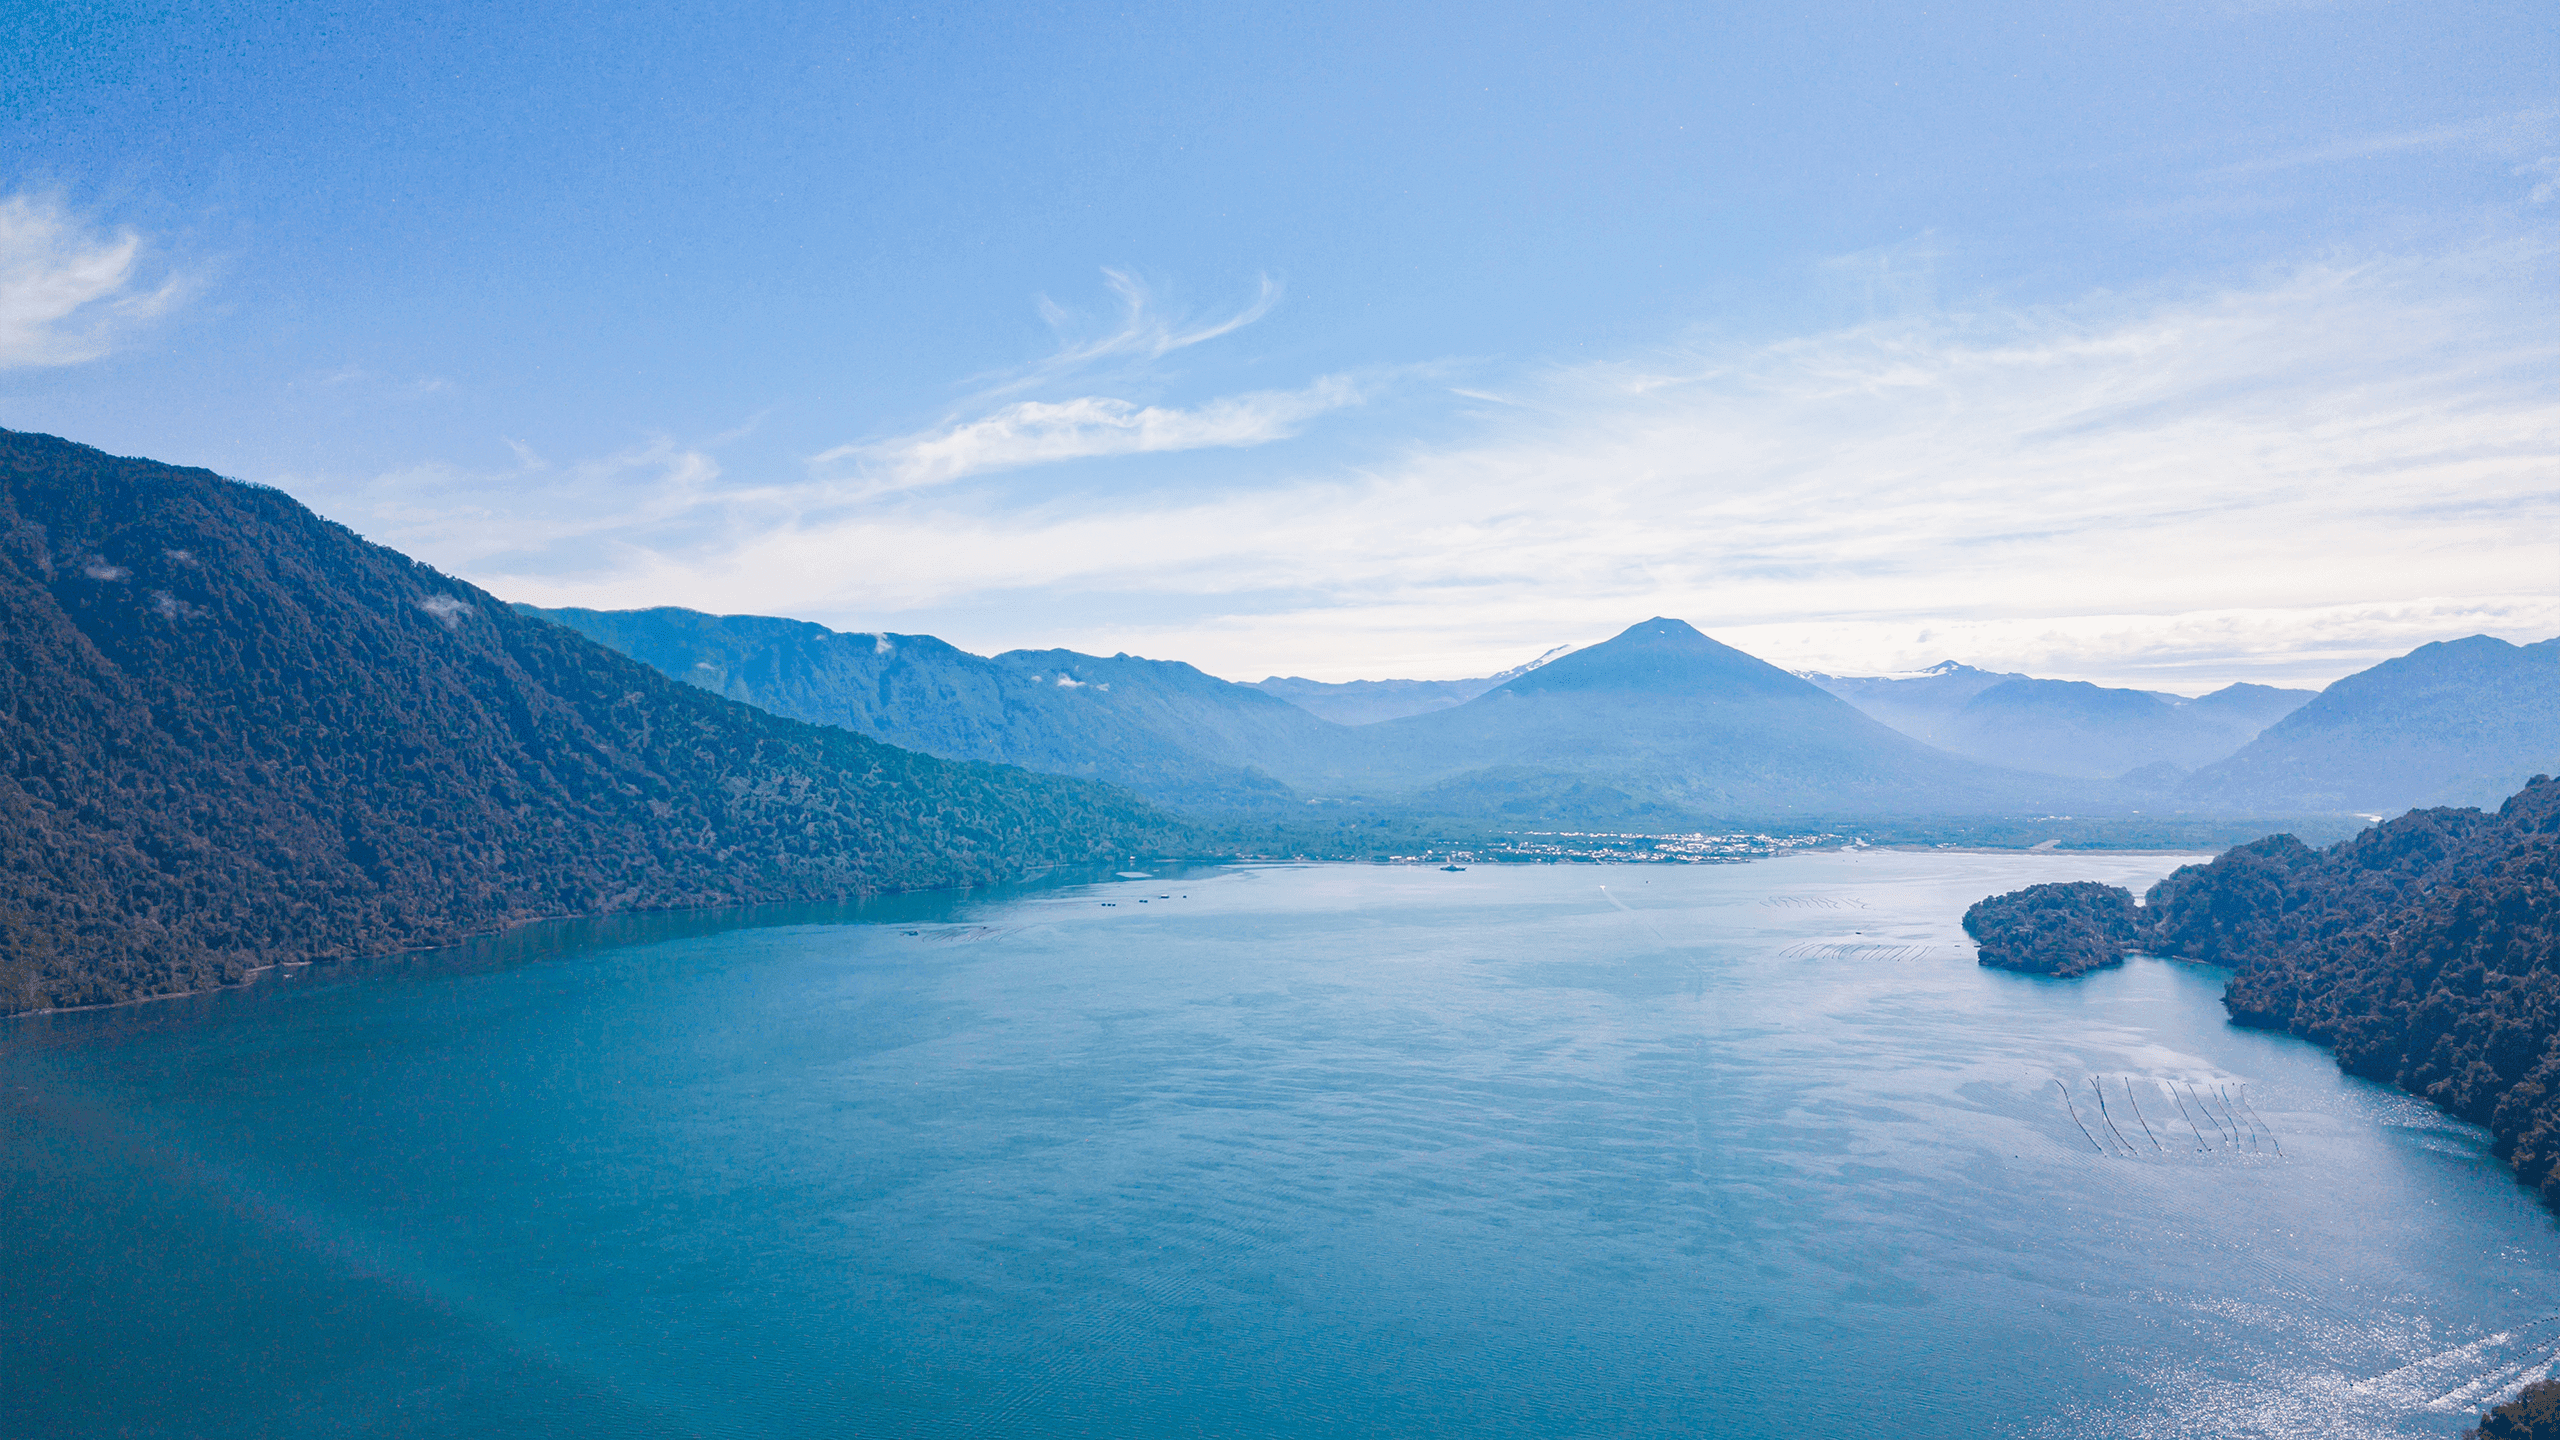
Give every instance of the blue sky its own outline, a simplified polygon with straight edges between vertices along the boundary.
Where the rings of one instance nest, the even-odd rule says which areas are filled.
[[[2191,691],[2239,678],[2316,683],[2438,637],[2560,633],[2560,332],[2551,237],[2560,214],[2560,21],[2546,4],[2246,4],[2048,6],[524,7],[53,5],[0,19],[0,422],[280,485],[327,514],[516,599],[794,614],[851,629],[931,631],[978,650],[1053,644],[1181,657],[1235,677],[1476,674],[1668,612],[1786,665],[1868,672],[1943,659]]]

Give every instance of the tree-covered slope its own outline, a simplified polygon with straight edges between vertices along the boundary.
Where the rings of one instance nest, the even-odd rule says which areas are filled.
[[[1168,821],[1121,791],[985,765],[955,764],[757,711],[697,690],[354,535],[276,492],[38,435],[0,435],[0,876],[0,1011],[115,1001],[234,982],[256,966],[417,948],[538,916],[825,897],[984,882],[1043,863],[1092,860],[1167,843]]]
[[[1006,651],[994,659],[1046,685],[1073,690],[1096,706],[1213,764],[1272,774],[1304,770],[1311,758],[1333,756],[1351,732],[1259,688],[1213,677],[1184,662],[1149,659],[1125,654],[1104,657],[1056,649]]]
[[[2085,881],[2041,884],[1979,901],[1963,917],[1963,928],[1979,944],[1978,963],[1992,967],[2068,978],[2122,963],[2140,941],[2139,920],[2129,892],[2120,887]]]
[[[2235,848],[2207,864],[2184,867],[2151,888],[2140,912],[2140,946],[2155,954],[2232,968],[2224,1004],[2240,1023],[2290,1031],[2333,1049],[2343,1069],[2402,1087],[2490,1130],[2523,1179],[2560,1205],[2560,782],[2536,775],[2493,814],[2465,808],[2412,811],[2322,851],[2278,835]],[[2062,930],[2029,928],[2031,891],[1987,901],[1975,913],[2019,922],[1978,927],[1985,954],[2032,951]],[[2043,946],[2062,961],[2069,947]]]
[[[2179,792],[2188,807],[2231,811],[2326,810],[2389,814],[2415,806],[2488,805],[2517,789],[2529,775],[2560,768],[2560,638],[2519,647],[2486,635],[2428,645],[2338,681],[2313,700],[2280,719],[2232,757],[2194,773]]]
[[[1163,803],[1227,810],[1284,804],[1292,798],[1286,786],[1241,764],[1200,753],[1203,748],[1226,754],[1213,739],[1204,747],[1190,715],[1170,712],[1159,692],[1169,685],[1131,667],[1163,663],[1040,652],[990,658],[962,651],[932,636],[837,632],[809,622],[760,616],[713,616],[675,607],[617,612],[518,606],[649,664],[672,677],[792,718],[849,729],[904,747],[951,759],[988,761],[1120,784]],[[1256,712],[1279,711],[1282,723],[1303,727],[1325,724],[1261,693],[1184,667],[1171,687],[1200,691],[1199,711],[1242,705]],[[1076,680],[1077,667],[1110,669],[1122,682]]]
[[[2348,1071],[2395,1083],[2491,1130],[2523,1177],[2560,1203],[2560,784],[2538,775],[2491,815],[2469,810],[2414,811],[2323,852],[2271,840],[2174,875],[2155,886],[2146,903],[2153,950],[2236,967],[2225,1004],[2242,1023],[2288,1030],[2333,1048]]]

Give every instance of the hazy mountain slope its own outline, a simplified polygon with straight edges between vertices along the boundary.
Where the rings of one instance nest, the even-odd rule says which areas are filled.
[[[1212,763],[1278,774],[1334,754],[1349,731],[1258,688],[1211,676],[1186,663],[1129,656],[1098,657],[1065,650],[1015,650],[996,655],[994,660],[1051,687],[1070,689],[1105,710]]]
[[[1935,742],[1952,752],[1984,761],[2053,774],[2091,777],[2114,776],[2145,766],[2170,765],[2182,770],[2222,759],[2246,744],[2264,726],[2250,717],[2276,708],[2285,692],[2232,696],[2228,690],[2181,705],[2146,692],[2101,687],[2084,682],[2016,678],[1985,689],[1936,728]]]
[[[2486,635],[2428,645],[2339,681],[2274,724],[2235,754],[2190,776],[2179,793],[2188,806],[2232,810],[2328,810],[2386,814],[2415,806],[2493,804],[2535,773],[2560,769],[2560,638],[2519,647]]]
[[[1512,680],[1457,708],[1354,729],[1337,765],[1321,770],[1279,770],[1283,777],[1314,793],[1405,793],[1420,805],[1451,812],[1523,816],[1767,816],[1863,813],[1975,812],[2043,801],[2069,786],[1991,769],[1930,749],[1799,678],[1706,637],[1682,621],[1657,618]]]
[[[1938,729],[1976,696],[2005,681],[2028,678],[2017,674],[1982,670],[1947,660],[1914,677],[1854,677],[1809,673],[1799,677],[1846,701],[1879,722],[1924,742],[1935,744]]]
[[[1286,803],[1288,788],[1264,775],[1201,754],[1187,739],[1170,732],[1158,705],[1137,695],[1072,683],[1064,665],[1032,666],[970,654],[931,636],[836,632],[808,622],[756,616],[715,616],[674,608],[609,612],[521,607],[643,661],[670,676],[786,716],[851,729],[893,744],[949,758],[992,761],[1115,783],[1169,804],[1230,808]],[[1211,685],[1248,690],[1188,672]],[[1252,691],[1254,704],[1277,704]]]
[[[1906,735],[1986,764],[2064,776],[2113,777],[2148,767],[2169,777],[2232,754],[2266,726],[2316,693],[2240,683],[2192,701],[2148,692],[1990,672],[1946,661],[1916,677],[1844,677],[1814,674],[1803,677]]]
[[[2316,698],[2319,691],[2273,687],[2242,682],[2236,683],[2186,702],[2190,711],[2246,733],[2248,739]]]
[[[931,759],[850,733],[781,719],[694,689],[324,521],[279,492],[24,433],[0,435],[0,818],[0,1010],[109,1001],[233,982],[256,965],[421,947],[542,915],[824,897],[991,880],[1042,862],[1097,859],[1165,842],[1165,817],[1106,787]]]
[[[1364,725],[1453,707],[1573,650],[1572,646],[1557,646],[1529,662],[1491,676],[1445,681],[1400,679],[1320,682],[1299,677],[1269,676],[1256,687],[1340,725]]]

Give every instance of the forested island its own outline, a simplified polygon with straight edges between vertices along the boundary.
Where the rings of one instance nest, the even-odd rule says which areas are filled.
[[[1963,916],[1964,929],[1980,944],[1980,964],[2067,979],[2107,966],[2119,965],[2140,943],[2137,912],[2130,893],[2121,887],[2086,881],[2042,884],[1979,901]]]
[[[2498,1152],[2549,1202],[2560,1206],[2560,906],[2560,783],[2538,775],[2493,814],[2465,808],[2413,811],[2324,850],[2280,834],[2235,848],[2207,864],[2184,867],[2152,887],[2135,917],[2135,949],[2232,969],[2223,1003],[2237,1023],[2294,1033],[2333,1049],[2343,1070],[2397,1085],[2493,1132]],[[1984,901],[1967,913],[1967,929],[1981,941],[1981,964],[2060,975],[2086,973],[2093,902],[2078,887],[2041,886]]]

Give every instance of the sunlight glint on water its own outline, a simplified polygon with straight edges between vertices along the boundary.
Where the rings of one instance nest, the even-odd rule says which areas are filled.
[[[1721,867],[1254,868],[966,899],[914,899],[794,925],[674,916],[524,934],[474,949],[167,1004],[19,1022],[0,1032],[10,1257],[0,1271],[0,1431],[73,1434],[1358,1434],[2449,1435],[2560,1349],[2553,1226],[2467,1129],[2394,1092],[2341,1078],[2322,1051],[2224,1024],[2215,973],[2148,960],[2071,983],[1978,968],[1956,922],[1971,899],[2047,878],[2148,883],[2168,857],[1860,853]]]

